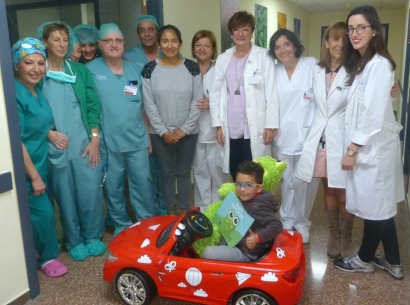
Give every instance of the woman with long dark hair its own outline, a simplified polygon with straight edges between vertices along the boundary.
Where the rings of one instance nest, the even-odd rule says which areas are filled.
[[[346,172],[346,208],[348,212],[364,219],[364,227],[362,243],[358,252],[348,257],[335,260],[334,264],[338,269],[350,272],[374,273],[374,265],[387,271],[394,279],[403,279],[403,269],[400,261],[399,248],[394,218],[397,213],[397,203],[404,200],[404,191],[399,136],[399,131],[403,128],[395,120],[390,95],[391,88],[393,84],[395,64],[387,49],[382,35],[380,22],[376,9],[371,6],[362,6],[352,10],[347,17],[347,33],[349,38],[345,50],[346,58],[345,67],[350,77],[348,81],[351,87],[346,110],[345,123],[345,137],[344,142],[346,150],[342,163],[342,167]],[[381,240],[384,248],[384,254],[374,256]]]

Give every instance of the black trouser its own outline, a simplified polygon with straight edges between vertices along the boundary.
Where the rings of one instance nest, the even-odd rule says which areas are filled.
[[[393,265],[400,264],[400,259],[399,248],[395,223],[393,216],[392,218],[385,220],[364,220],[364,226],[362,243],[358,254],[361,260],[366,263],[372,261],[377,249],[381,240],[384,248],[385,257],[388,263]]]
[[[230,139],[230,173],[232,177],[233,181],[236,181],[236,175],[238,166],[241,162],[246,161],[252,161],[252,156],[250,144],[250,139],[247,139],[241,138],[239,139]]]

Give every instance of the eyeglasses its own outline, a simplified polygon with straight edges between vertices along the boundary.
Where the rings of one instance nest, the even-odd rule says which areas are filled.
[[[372,27],[369,25],[370,26],[360,25],[355,28],[353,27],[349,27],[346,29],[346,33],[349,35],[353,35],[354,31],[355,29],[357,33],[357,34],[361,34],[365,32],[365,29],[368,27]]]
[[[244,183],[238,182],[234,182],[234,184],[237,190],[238,189],[244,188],[246,190],[250,190],[254,188],[254,187],[258,185],[259,184],[248,183],[250,182]]]
[[[124,43],[124,41],[126,40],[117,38],[115,39],[105,39],[99,40],[107,44],[114,44],[114,42],[119,45]]]
[[[233,29],[232,32],[234,34],[243,34],[245,35],[250,33],[251,31],[251,29],[247,27],[243,27],[245,28],[239,28],[241,29],[237,28]]]

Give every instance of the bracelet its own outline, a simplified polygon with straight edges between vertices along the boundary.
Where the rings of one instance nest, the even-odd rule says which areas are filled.
[[[98,137],[96,138],[100,139],[100,134],[98,133],[92,133],[91,132],[90,137]]]

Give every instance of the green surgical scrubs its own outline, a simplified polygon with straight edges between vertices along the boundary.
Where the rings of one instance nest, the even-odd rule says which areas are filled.
[[[35,87],[37,97],[33,95],[23,84],[16,80],[15,82],[21,138],[35,167],[45,184],[47,181],[47,135],[52,124],[52,112],[44,96],[39,88]],[[26,177],[26,181],[30,208],[30,213],[33,229],[35,247],[38,254],[37,263],[41,265],[50,260],[58,258],[59,249],[55,223],[54,218],[54,209],[46,193],[36,196],[33,195],[33,189],[30,177]]]
[[[56,129],[68,137],[68,148],[62,151],[49,142],[49,158],[51,165],[51,177],[54,195],[59,206],[61,222],[66,240],[66,248],[70,249],[82,244],[91,244],[99,241],[104,233],[102,192],[99,186],[101,178],[101,161],[96,168],[87,165],[89,156],[81,157],[90,141],[88,132],[81,117],[81,109],[72,84],[58,81],[46,77],[43,86],[43,92],[47,99],[52,110]]]

